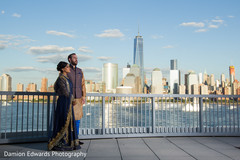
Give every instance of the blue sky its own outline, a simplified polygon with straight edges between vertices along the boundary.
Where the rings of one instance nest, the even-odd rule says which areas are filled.
[[[38,83],[38,88],[40,90],[41,78],[46,77],[49,79],[49,85],[54,83],[58,75],[56,68],[57,63],[61,60],[67,61],[67,55],[73,52],[78,53],[79,59],[79,67],[83,68],[86,79],[90,79],[97,82],[101,80],[101,71],[103,64],[109,62],[118,64],[119,68],[119,77],[122,77],[122,68],[133,61],[133,44],[134,38],[138,33],[138,24],[144,40],[144,65],[147,73],[147,77],[150,78],[150,73],[155,67],[159,68],[163,71],[163,75],[168,76],[171,59],[177,59],[179,68],[183,74],[190,70],[194,70],[197,73],[207,71],[208,74],[214,74],[216,79],[220,79],[220,74],[224,73],[226,77],[229,77],[228,68],[231,64],[235,66],[236,78],[240,79],[239,72],[240,68],[239,64],[240,54],[240,0],[203,0],[199,1],[193,0],[171,0],[167,1],[161,0],[118,0],[53,0],[49,1],[45,0],[40,1],[24,0],[1,0],[0,3],[0,74],[7,73],[13,78],[13,90],[15,90],[17,83],[23,83],[25,88],[29,82]]]

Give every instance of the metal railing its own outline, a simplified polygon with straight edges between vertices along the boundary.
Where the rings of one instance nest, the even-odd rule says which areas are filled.
[[[165,95],[143,94],[133,94],[129,95],[123,94],[108,94],[88,93],[86,103],[83,108],[84,115],[80,123],[80,131],[79,138],[83,139],[98,138],[129,137],[174,136],[240,136],[240,116],[239,102],[240,96],[202,95]],[[46,141],[49,133],[52,127],[52,119],[56,105],[56,94],[47,92],[46,93],[38,92],[0,92],[0,143],[28,142],[29,141]]]

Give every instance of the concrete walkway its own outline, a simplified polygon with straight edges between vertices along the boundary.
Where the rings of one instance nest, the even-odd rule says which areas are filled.
[[[33,160],[44,159],[49,160],[53,159],[58,160],[72,158],[70,159],[87,160],[160,160],[222,160],[240,160],[240,149],[235,147],[240,147],[240,137],[168,137],[164,138],[160,137],[161,138],[131,138],[109,139],[86,140],[82,141],[85,143],[80,150],[69,152],[47,152],[47,143],[32,143],[20,144],[0,145],[0,159],[23,159],[35,159]],[[12,157],[9,157],[11,153]]]

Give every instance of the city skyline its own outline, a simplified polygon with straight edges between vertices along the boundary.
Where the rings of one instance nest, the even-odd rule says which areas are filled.
[[[79,67],[83,68],[86,79],[96,81],[101,81],[101,73],[103,64],[108,62],[118,64],[119,72],[120,76],[123,69],[129,62],[132,66],[133,56],[133,44],[134,38],[138,33],[138,24],[140,27],[140,33],[144,38],[144,65],[148,80],[150,80],[151,72],[154,68],[158,68],[162,71],[163,77],[169,77],[169,61],[172,59],[178,59],[178,69],[181,70],[182,75],[186,74],[189,70],[193,70],[197,73],[204,73],[205,68],[209,75],[214,74],[216,79],[220,79],[222,72],[229,79],[229,66],[235,65],[236,79],[240,79],[238,58],[240,58],[239,34],[239,23],[240,15],[239,10],[240,2],[236,0],[230,1],[208,1],[194,2],[187,0],[170,2],[151,0],[147,2],[143,1],[124,1],[118,2],[114,1],[93,1],[89,2],[85,1],[50,1],[33,2],[26,0],[21,1],[12,0],[0,2],[0,19],[1,23],[0,42],[0,53],[1,57],[0,70],[0,75],[5,73],[11,75],[13,80],[12,87],[16,90],[17,83],[23,83],[25,87],[29,83],[33,82],[40,86],[42,77],[47,77],[49,86],[54,83],[58,75],[56,68],[57,63],[61,60],[67,61],[67,55],[73,52],[78,53],[79,59]]]

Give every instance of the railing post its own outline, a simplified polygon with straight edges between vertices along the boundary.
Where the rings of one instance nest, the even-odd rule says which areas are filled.
[[[48,98],[47,103],[47,134],[49,135],[50,121],[50,95],[48,95],[47,98]],[[44,95],[43,94],[43,96],[44,96]]]
[[[155,97],[151,97],[152,103],[152,133],[155,134]]]
[[[102,134],[105,135],[105,96],[102,96]]]
[[[199,121],[200,133],[204,132],[203,131],[203,97],[199,97]]]

